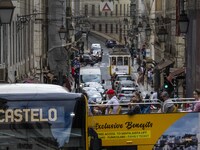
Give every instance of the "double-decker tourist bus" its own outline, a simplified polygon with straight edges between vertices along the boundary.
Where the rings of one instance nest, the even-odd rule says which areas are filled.
[[[57,85],[43,84],[1,84],[0,87],[0,150],[23,150],[27,149],[36,150],[81,150],[98,149],[98,143],[101,144],[101,141],[96,138],[93,130],[88,129],[87,120],[88,107],[87,102],[87,98],[83,94],[77,93],[70,93],[63,87]],[[93,134],[89,134],[91,130]]]
[[[159,102],[146,102],[145,105],[154,105],[156,107],[148,113],[134,114],[129,114],[124,111],[125,104],[122,105],[121,112],[117,112],[120,114],[106,114],[89,116],[88,121],[88,126],[92,128],[97,132],[98,136],[102,141],[102,149],[105,150],[183,150],[187,149],[198,150],[200,149],[200,112],[192,112],[188,109],[184,109],[183,107],[185,103],[192,105],[197,102],[189,100],[182,101],[177,101],[172,103],[176,103],[176,112],[167,113],[163,113],[157,112],[156,108],[162,107],[162,104]],[[142,102],[141,105],[144,105]]]
[[[128,49],[126,48],[122,45],[118,45],[116,46],[110,50],[109,55],[109,72],[111,77],[112,75],[120,73],[129,74],[131,73],[131,63],[132,63],[131,59],[131,55]]]

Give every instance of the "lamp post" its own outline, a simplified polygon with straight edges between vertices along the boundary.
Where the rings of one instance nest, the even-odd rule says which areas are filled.
[[[61,26],[58,32],[59,34],[59,36],[61,40],[65,40],[65,43],[69,43],[71,42],[71,38],[70,38],[74,31],[74,29],[72,25],[70,24],[69,26],[67,23],[67,29],[63,26],[65,25],[61,25]],[[64,73],[63,70],[65,69],[61,68],[60,71],[59,68],[58,66],[58,69],[57,69],[58,71],[59,69],[58,73],[58,84],[61,85],[62,85],[64,81],[63,74]],[[67,71],[65,72],[69,73],[69,62],[68,63]],[[69,44],[67,49],[70,49],[68,48],[72,45],[70,44]],[[68,56],[68,59],[65,59],[69,61],[69,58]],[[67,38],[66,36],[67,34]],[[66,49],[66,46],[65,47]],[[59,65],[59,62],[58,63]]]
[[[59,30],[59,32],[58,30],[59,36],[61,40],[65,40],[67,31],[65,27],[62,25]]]
[[[161,42],[165,42],[167,38],[168,33],[166,29],[162,26],[159,30],[157,34],[159,39]]]
[[[11,0],[1,0],[0,3],[0,24],[10,24],[12,19],[13,14],[15,7],[12,3]]]
[[[179,17],[178,23],[179,23],[180,34],[181,33],[187,33],[188,28],[189,24],[189,20],[187,16],[187,15],[184,10],[183,10]]]
[[[151,33],[151,29],[149,24],[147,24],[146,27],[145,31],[146,37],[150,37]]]
[[[138,31],[141,32],[142,32],[143,26],[141,22],[139,22],[138,27]]]

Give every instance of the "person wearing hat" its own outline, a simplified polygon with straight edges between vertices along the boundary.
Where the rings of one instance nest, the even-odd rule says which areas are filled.
[[[117,114],[119,109],[119,101],[115,94],[115,91],[113,89],[109,89],[109,91],[108,89],[106,93],[107,95],[109,100],[108,101],[105,105],[101,105],[101,108],[104,109],[105,109],[105,114]]]

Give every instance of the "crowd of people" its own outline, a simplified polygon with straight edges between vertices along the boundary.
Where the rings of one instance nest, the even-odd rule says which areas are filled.
[[[163,91],[160,93],[159,94],[159,100],[161,101],[160,105],[155,104],[153,101],[151,101],[152,103],[153,104],[145,103],[144,99],[145,100],[154,100],[152,99],[156,100],[158,96],[158,93],[156,92],[152,92],[151,95],[148,95],[144,98],[142,97],[140,92],[136,91],[133,95],[130,101],[127,105],[127,112],[122,114],[134,115],[132,114],[138,114],[151,113],[151,110],[156,108],[156,113],[169,113],[178,112],[178,104],[175,103],[169,95],[167,91]],[[109,89],[106,93],[108,99],[106,103],[104,104],[99,104],[94,106],[90,106],[90,115],[99,115],[106,114],[104,115],[113,114],[120,114],[121,112],[122,106],[120,106],[119,100],[116,95],[116,93],[113,89]],[[193,94],[195,101],[195,103],[191,103],[190,106],[190,111],[196,112],[200,112],[200,89],[195,89],[197,90],[194,90]]]

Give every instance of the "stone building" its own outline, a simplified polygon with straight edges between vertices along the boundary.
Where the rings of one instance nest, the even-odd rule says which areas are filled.
[[[11,83],[18,82],[22,82],[29,79],[33,80],[42,80],[43,74],[42,70],[45,65],[43,59],[45,54],[46,38],[46,27],[45,29],[42,22],[45,17],[44,7],[45,9],[45,1],[41,0],[29,1],[23,0],[18,1],[12,1],[15,8],[12,21],[10,25],[4,25],[0,26],[1,30],[0,42],[0,50],[1,54],[0,61],[0,78],[1,82],[7,82]]]

